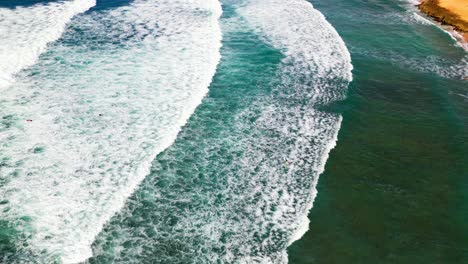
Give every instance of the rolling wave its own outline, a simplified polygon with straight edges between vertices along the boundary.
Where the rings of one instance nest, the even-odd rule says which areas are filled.
[[[65,30],[66,24],[76,15],[84,12],[95,5],[95,0],[75,0],[71,1],[59,2],[45,4],[39,4],[28,7],[17,7],[13,9],[5,8],[0,8],[0,88],[5,87],[14,81],[13,76],[21,71],[21,70],[34,64],[41,53],[45,51],[48,44],[59,39]]]
[[[223,1],[224,15],[221,19],[224,37],[223,58],[208,97],[179,136],[176,142],[154,160],[152,171],[126,205],[106,226],[93,245],[94,256],[90,263],[116,262],[121,263],[288,263],[286,248],[308,229],[307,216],[317,192],[315,188],[320,175],[323,171],[330,149],[334,147],[341,122],[341,115],[318,110],[321,106],[343,99],[352,76],[352,68],[350,56],[342,40],[333,28],[311,4],[301,0],[253,0],[249,1]]]
[[[17,82],[5,89],[0,100],[0,141],[1,217],[13,229],[20,234],[14,243],[15,251],[3,258],[9,262],[52,262],[75,263],[91,257],[90,245],[105,223],[121,208],[128,197],[149,172],[151,161],[174,141],[179,131],[206,94],[220,58],[221,33],[218,21],[221,11],[219,2],[212,0],[165,0],[157,1],[135,0],[130,5],[107,10],[89,12],[74,19],[60,41],[53,44],[34,66],[18,74]],[[6,43],[20,43],[17,54],[25,52],[27,59],[13,66],[3,66],[2,71],[10,75],[34,63],[39,53],[43,52],[47,43],[58,38],[66,19],[77,12],[67,12],[65,7],[57,14],[48,5],[10,11],[29,18],[25,23],[33,23],[32,19],[45,15],[43,19],[57,21],[60,29],[49,28],[47,37],[33,35],[37,42],[31,41],[26,30],[24,39],[14,40],[14,33]],[[76,8],[86,2],[91,6],[92,1],[73,1],[50,6],[64,7],[70,5]],[[28,49],[20,40],[34,45]],[[48,21],[37,26],[47,29]]]
[[[276,160],[285,160],[289,165],[288,171],[284,177],[289,180],[281,180],[283,197],[275,195],[274,203],[283,209],[278,217],[282,222],[279,228],[289,233],[289,244],[300,238],[308,229],[308,215],[317,194],[316,187],[319,175],[323,172],[329,151],[335,146],[342,118],[338,115],[317,110],[322,105],[344,99],[348,83],[352,81],[352,67],[350,54],[341,38],[325,17],[308,2],[300,0],[252,0],[238,9],[240,13],[266,41],[283,52],[284,56],[279,74],[281,80],[275,92],[273,104],[269,104],[266,111],[260,115],[258,126],[263,130],[275,131],[275,137],[264,137],[263,143],[267,147],[279,150],[275,153],[281,153]],[[308,190],[298,185],[308,178],[312,180]],[[276,166],[267,162],[264,170]],[[297,186],[295,191],[290,190],[291,186]],[[255,150],[252,156],[260,156]]]

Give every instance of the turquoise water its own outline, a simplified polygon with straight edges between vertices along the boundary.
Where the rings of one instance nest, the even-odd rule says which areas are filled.
[[[78,12],[55,42],[49,44],[46,51],[38,49],[26,54],[38,58],[34,65],[16,75],[16,82],[6,88],[2,101],[0,184],[2,219],[0,223],[0,262],[11,263],[268,263],[461,263],[468,261],[467,190],[467,82],[462,80],[468,71],[466,54],[447,34],[416,15],[414,7],[404,1],[311,1],[315,8],[324,14],[343,39],[352,56],[353,80],[349,85],[349,55],[335,31],[304,1],[222,1],[223,13],[217,24],[218,1],[98,1],[76,0],[80,7],[90,5],[91,10]],[[34,9],[30,9],[41,22],[34,32],[40,32],[49,21]],[[59,9],[49,7],[47,17],[60,17]],[[328,155],[337,138],[324,172],[319,178]],[[25,8],[34,8],[34,2],[22,3]],[[223,33],[222,48],[219,43],[218,31]],[[42,39],[24,39],[42,45]]]
[[[245,261],[250,262],[287,262],[285,251],[298,224],[298,215],[307,213],[313,194],[316,167],[326,150],[324,145],[332,139],[338,119],[336,115],[314,111],[313,99],[302,98],[314,84],[306,76],[296,75],[296,71],[284,73],[282,67],[289,67],[289,62],[284,62],[285,55],[269,45],[250,29],[248,23],[235,12],[237,5],[226,3],[221,21],[224,35],[221,61],[208,95],[186,125],[174,144],[154,161],[151,174],[142,182],[139,189],[130,199],[126,207],[117,214],[105,228],[93,245],[94,257],[88,261],[94,263],[125,262],[134,263],[148,263],[154,261],[165,263],[216,263]],[[341,97],[348,83],[330,78],[334,86],[323,96]],[[316,122],[322,126],[318,136],[310,136],[301,131],[301,125],[308,126],[307,122]],[[292,86],[288,77],[295,77],[297,90],[287,89]],[[297,144],[310,144],[302,150]]]

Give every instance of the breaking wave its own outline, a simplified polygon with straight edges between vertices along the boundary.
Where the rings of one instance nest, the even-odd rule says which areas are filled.
[[[0,8],[0,89],[10,84],[14,81],[14,75],[20,72],[21,70],[34,64],[41,53],[45,51],[48,44],[55,41],[60,38],[64,31],[68,22],[76,15],[84,12],[95,5],[95,0],[76,0],[72,1],[58,2],[46,4],[38,4],[30,7]]]
[[[151,162],[156,155],[172,144],[182,127],[206,94],[220,58],[221,33],[218,21],[221,11],[219,2],[212,0],[163,0],[157,1],[135,0],[130,5],[107,10],[96,10],[74,18],[60,42],[53,44],[34,66],[18,75],[16,84],[4,88],[0,102],[0,138],[1,218],[19,233],[19,240],[14,242],[15,252],[2,258],[8,262],[52,262],[75,263],[91,257],[91,244],[106,222],[123,206],[125,201],[149,172]],[[7,73],[6,79],[26,66],[31,66],[47,44],[59,37],[68,18],[92,5],[94,1],[73,1],[2,12],[25,16],[24,24],[36,24],[36,28],[26,28],[23,37],[21,32],[12,32],[4,43],[17,43],[18,52],[2,53],[0,62],[10,55],[26,54],[26,60],[11,66],[2,66],[1,72]],[[33,43],[33,48],[25,49],[26,44]],[[47,22],[36,23],[38,18]]]
[[[174,144],[160,155],[153,163],[152,171],[126,205],[109,223],[98,237],[93,247],[94,256],[89,263],[146,263],[157,260],[162,263],[287,263],[286,248],[308,230],[307,216],[316,195],[316,183],[323,170],[330,150],[334,147],[341,122],[341,115],[319,110],[321,106],[343,99],[352,76],[350,54],[336,31],[310,3],[300,0],[254,0],[250,1],[223,1],[224,15],[222,19],[224,39],[223,58],[208,97],[195,113]]]

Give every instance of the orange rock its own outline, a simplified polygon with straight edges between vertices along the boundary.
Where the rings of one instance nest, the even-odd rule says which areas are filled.
[[[465,40],[468,41],[468,0],[424,0],[419,6],[420,10],[432,17],[437,21],[443,24],[452,26],[463,35]]]

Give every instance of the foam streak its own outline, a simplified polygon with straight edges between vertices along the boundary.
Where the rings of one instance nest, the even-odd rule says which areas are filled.
[[[277,127],[282,127],[282,131],[293,131],[299,129],[297,133],[288,133],[283,136],[295,141],[295,147],[286,151],[292,168],[288,174],[291,179],[300,174],[311,174],[313,181],[308,198],[298,196],[292,192],[286,201],[278,201],[285,210],[281,219],[286,223],[282,228],[291,231],[289,245],[300,238],[307,230],[309,221],[307,217],[317,193],[316,188],[318,177],[324,170],[325,164],[331,149],[335,146],[342,117],[316,110],[316,106],[329,103],[344,98],[347,85],[352,79],[352,67],[350,55],[343,41],[333,27],[326,21],[325,17],[308,2],[301,0],[252,0],[239,9],[240,14],[246,18],[256,31],[275,47],[283,51],[286,57],[283,61],[283,83],[279,92],[281,98],[291,100],[291,99],[308,98],[308,105],[299,108],[285,105],[275,106],[275,113],[288,117],[289,122],[285,123],[281,121],[281,117],[269,117],[265,123],[265,128],[275,129],[271,124]],[[293,198],[299,198],[300,203],[293,206]],[[293,214],[288,213],[291,207],[295,209]]]
[[[0,88],[4,87],[13,82],[13,76],[23,69],[34,64],[41,53],[45,51],[48,44],[57,40],[64,32],[66,24],[76,15],[84,12],[95,5],[95,0],[76,0],[70,1],[45,4],[40,4],[30,7],[18,7],[14,9],[4,8],[0,8]]]
[[[123,206],[125,201],[149,172],[151,162],[156,155],[172,144],[180,130],[206,94],[220,58],[221,35],[218,20],[222,11],[219,2],[214,0],[170,0],[152,1],[138,0],[129,5],[112,10],[91,12],[74,20],[68,33],[42,57],[38,64],[22,74],[16,84],[7,88],[0,102],[0,114],[3,118],[0,128],[0,159],[5,167],[0,171],[1,177],[7,181],[0,194],[8,210],[2,210],[1,218],[14,222],[20,232],[27,236],[27,246],[20,243],[16,247],[32,253],[32,260],[53,261],[72,263],[83,261],[91,256],[91,244],[106,222]]]

